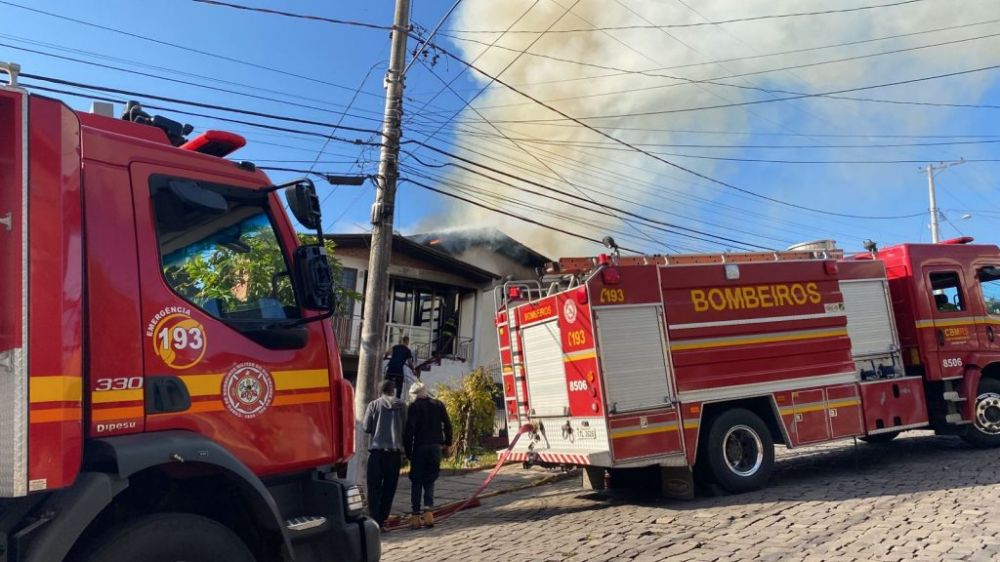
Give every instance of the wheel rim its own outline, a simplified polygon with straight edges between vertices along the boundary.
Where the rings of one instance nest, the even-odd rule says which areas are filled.
[[[976,406],[975,426],[980,431],[989,435],[1000,435],[1000,394],[994,393],[986,393],[978,396]]]
[[[757,473],[763,464],[764,448],[762,441],[755,430],[745,425],[736,425],[729,429],[722,440],[723,454],[727,468],[736,475],[743,477],[749,477]]]

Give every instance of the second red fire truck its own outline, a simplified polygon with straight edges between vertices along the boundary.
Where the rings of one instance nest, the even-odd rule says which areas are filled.
[[[585,485],[598,487],[625,468],[660,467],[665,494],[691,495],[692,473],[736,493],[764,487],[773,468],[775,443],[792,447],[851,437],[887,442],[903,431],[922,427],[960,436],[977,447],[1000,446],[1000,250],[996,246],[972,244],[969,237],[933,244],[903,244],[848,257],[828,244],[789,252],[679,256],[568,258],[552,265],[563,281],[546,290],[536,283],[509,283],[498,291],[497,330],[502,359],[506,413],[511,431],[529,422],[534,427],[529,439],[521,439],[514,454],[519,461],[584,467]]]

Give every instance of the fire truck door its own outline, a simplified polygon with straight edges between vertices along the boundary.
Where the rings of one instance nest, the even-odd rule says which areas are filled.
[[[969,298],[969,292],[965,284],[966,278],[961,267],[953,265],[924,267],[924,279],[931,317],[930,322],[926,319],[918,320],[920,336],[927,349],[937,351],[930,354],[929,360],[939,368],[944,378],[961,376],[966,356],[971,352],[976,351],[979,346],[975,320],[976,310]]]
[[[295,324],[302,314],[290,280],[290,244],[295,237],[274,196],[245,189],[246,178],[211,177],[192,171],[136,163],[131,166],[141,284],[147,432],[175,429],[196,431],[218,442],[260,475],[331,461],[335,439],[326,343],[321,323]]]

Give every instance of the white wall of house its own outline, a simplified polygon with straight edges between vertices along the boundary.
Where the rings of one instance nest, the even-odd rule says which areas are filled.
[[[471,369],[479,366],[492,367],[500,363],[497,335],[494,322],[496,313],[494,297],[492,288],[485,288],[477,294],[476,316],[473,337],[475,341],[476,351]],[[535,273],[532,268],[526,267],[516,261],[494,251],[483,247],[477,247],[456,255],[456,258],[496,274],[502,278],[509,275],[516,280],[536,279]]]

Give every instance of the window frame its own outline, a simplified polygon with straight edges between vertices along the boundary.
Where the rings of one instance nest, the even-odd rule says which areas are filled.
[[[964,287],[962,271],[957,269],[939,269],[928,272],[929,293],[931,298],[932,309],[935,313],[944,314],[968,313],[969,309],[969,304]],[[954,276],[956,282],[955,287],[959,298],[959,302],[955,310],[942,310],[937,303],[935,291],[940,289],[935,289],[934,276],[944,276],[945,275]],[[949,300],[949,304],[953,304]]]
[[[985,313],[990,316],[996,317],[1000,317],[1000,312],[991,312],[987,303],[986,294],[983,290],[984,281],[981,279],[980,275],[982,270],[990,267],[1000,269],[1000,265],[987,263],[984,264],[975,265],[976,279],[978,283],[980,296]],[[1000,282],[1000,275],[996,278],[986,282],[987,283]]]
[[[156,248],[157,268],[161,281],[174,296],[211,318],[224,324],[248,339],[269,347],[256,339],[249,336],[248,332],[287,330],[287,328],[266,328],[275,323],[306,318],[294,285],[292,256],[283,239],[274,215],[269,194],[249,188],[235,186],[213,181],[173,175],[155,173],[150,175],[147,182],[149,187],[151,221]],[[235,319],[218,316],[180,293],[171,283],[164,270],[160,225],[157,216],[155,196],[156,191],[167,188],[169,182],[175,180],[193,182],[217,192],[224,196],[228,202],[232,201],[231,194],[242,194],[248,205],[257,200],[261,201],[259,205],[269,223],[285,265],[292,288],[293,307],[298,313],[297,317],[268,319]]]

